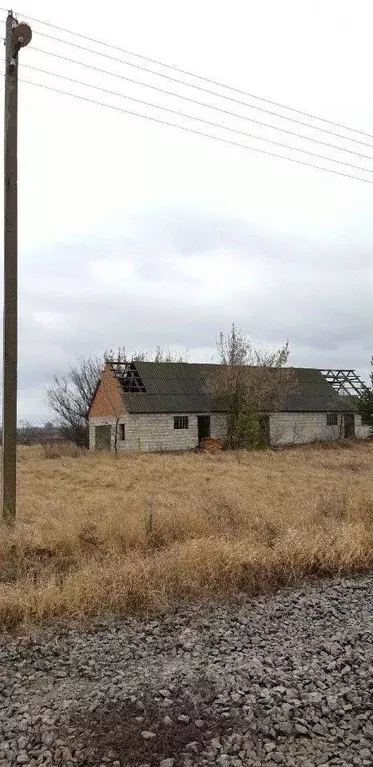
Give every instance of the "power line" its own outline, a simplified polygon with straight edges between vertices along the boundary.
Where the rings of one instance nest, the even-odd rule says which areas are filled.
[[[118,107],[114,105],[94,100],[84,96],[61,90],[42,84],[20,78],[21,82],[45,89],[62,95],[66,95],[82,101],[111,109],[160,124],[175,128],[200,136],[218,141],[233,146],[263,154],[276,158],[281,159],[318,170],[363,182],[372,185],[373,181],[346,173],[321,166],[291,157],[287,157],[273,152],[255,147],[251,147],[244,144],[226,139],[215,135],[207,134],[196,129],[180,125],[151,116]]]
[[[285,133],[326,147],[331,148],[373,161],[373,157],[345,147],[341,147],[335,144],[301,134],[294,131],[260,121],[254,118],[224,109],[215,105],[208,104],[178,93],[161,88],[158,86],[140,81],[112,71],[103,69],[90,64],[67,57],[57,53],[32,46],[31,50],[75,64],[91,70],[148,88],[167,95],[181,99],[200,106],[208,108],[233,117],[251,122],[255,124]]]
[[[86,87],[114,96],[127,99],[135,102],[144,106],[155,108],[176,116],[197,121],[214,128],[222,129],[228,131],[254,139],[262,141],[294,151],[300,152],[316,158],[339,164],[359,171],[373,173],[373,169],[369,169],[340,160],[309,151],[303,148],[294,147],[274,140],[251,134],[239,129],[217,123],[170,108],[149,102],[121,93],[63,75],[36,67],[25,63],[23,66],[29,69]]]
[[[166,63],[160,60],[154,59],[132,51],[110,44],[105,41],[93,38],[82,34],[27,15],[27,18],[37,23],[65,33],[73,35],[92,43],[98,44],[103,46],[143,60],[178,72],[184,75],[190,76],[209,83],[213,85],[227,89],[239,94],[282,108],[289,110],[297,114],[321,121],[333,126],[341,128],[367,137],[373,139],[373,135],[359,129],[356,129],[320,116],[285,105],[270,99],[259,96],[220,82],[208,77],[200,75],[191,71],[181,69],[175,65]]]
[[[258,110],[284,120],[300,124],[309,129],[316,130],[371,148],[373,148],[373,145],[358,139],[348,137],[322,127],[310,125],[310,124],[293,117],[289,117],[265,108],[247,103],[227,95],[217,93],[201,86],[195,84],[191,84],[166,74],[152,70],[135,63],[126,61],[102,52],[93,50],[77,43],[61,39],[42,32],[38,32],[40,35],[56,42],[71,46],[97,56],[97,55],[149,73],[158,76],[187,87],[193,88],[217,97],[226,99],[233,102],[249,108]]]

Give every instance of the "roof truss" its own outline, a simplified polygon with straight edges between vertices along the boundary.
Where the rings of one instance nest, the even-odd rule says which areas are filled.
[[[320,371],[326,379],[333,387],[336,392],[341,395],[356,396],[361,396],[367,389],[366,385],[356,373],[354,370],[332,369],[326,369]]]
[[[134,362],[128,362],[112,361],[110,362],[115,376],[119,382],[124,392],[141,392],[146,393],[146,389],[138,372]]]

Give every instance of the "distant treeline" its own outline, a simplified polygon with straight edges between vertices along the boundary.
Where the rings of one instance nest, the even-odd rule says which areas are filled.
[[[42,426],[36,426],[28,423],[17,428],[17,440],[18,444],[28,445],[37,444],[42,444],[54,442],[61,442],[68,441],[67,435],[63,434],[60,428],[51,423],[47,423]],[[2,441],[2,430],[0,427],[0,444]]]

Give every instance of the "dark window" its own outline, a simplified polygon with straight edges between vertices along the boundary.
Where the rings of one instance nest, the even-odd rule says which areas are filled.
[[[327,416],[327,425],[330,426],[334,426],[338,425],[338,417],[337,413],[328,413]]]
[[[174,429],[188,429],[188,416],[175,416],[174,419]]]
[[[120,440],[125,440],[125,424],[120,424],[119,427],[119,436]]]

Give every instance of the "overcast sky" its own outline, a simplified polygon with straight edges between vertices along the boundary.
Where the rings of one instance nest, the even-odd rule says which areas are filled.
[[[130,351],[160,346],[189,350],[190,361],[210,361],[217,335],[234,321],[260,345],[278,345],[289,338],[292,365],[353,367],[366,377],[373,348],[373,186],[245,150],[21,83],[19,95],[19,187],[20,337],[19,418],[41,423],[49,418],[43,392],[54,373],[63,373],[78,355],[98,354],[122,344]],[[129,4],[114,0],[107,6],[88,2],[25,0],[20,12],[212,78],[241,89],[346,124],[373,135],[373,117],[370,81],[373,9],[370,1],[318,0],[272,0],[190,1],[144,0]],[[246,144],[286,154],[286,150],[180,118],[23,67],[27,64],[249,132],[373,169],[373,161],[346,154],[241,120],[36,52],[41,48],[239,113],[358,151],[373,158],[373,140],[349,133],[372,146],[357,145],[177,84],[117,62],[59,43],[37,33],[42,31],[138,64],[151,65],[31,22],[34,33],[32,45],[20,52],[20,77],[208,132]],[[356,174],[347,168],[293,153],[301,159]],[[236,94],[242,101],[269,107]]]

